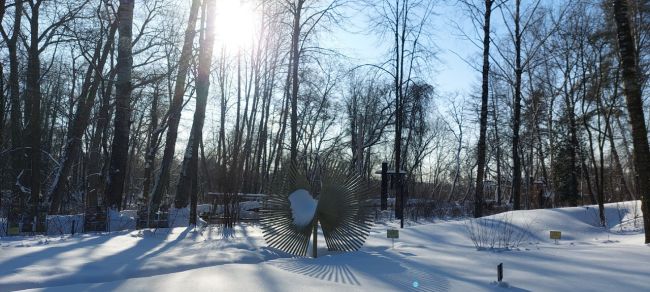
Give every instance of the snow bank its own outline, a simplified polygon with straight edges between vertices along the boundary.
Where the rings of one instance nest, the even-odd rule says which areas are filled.
[[[136,226],[136,217],[132,214],[137,214],[137,211],[131,210],[125,210],[118,212],[114,210],[109,210],[108,221],[109,227],[109,231],[135,230]]]
[[[466,226],[476,222],[473,227],[481,225],[478,231],[492,241],[493,237],[498,240],[504,236],[523,242],[528,241],[536,241],[555,242],[549,238],[549,230],[561,231],[561,241],[573,241],[581,243],[588,242],[595,238],[594,234],[605,232],[609,234],[624,233],[639,233],[643,232],[642,214],[640,210],[640,201],[629,201],[627,202],[605,204],[604,214],[607,222],[606,226],[600,226],[599,210],[597,205],[589,205],[577,207],[510,211],[477,219],[470,219],[464,222]]]
[[[314,199],[309,192],[304,189],[298,189],[289,195],[289,199],[293,218],[293,223],[297,226],[304,227],[311,223],[316,211],[318,201]]]
[[[76,214],[74,215],[49,215],[46,217],[47,235],[61,235],[66,234],[79,233],[83,232],[84,220],[84,214]]]

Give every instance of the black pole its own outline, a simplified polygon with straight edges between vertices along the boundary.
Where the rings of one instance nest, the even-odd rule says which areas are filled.
[[[388,187],[388,165],[387,161],[382,163],[381,174],[381,209],[382,211],[387,209]]]
[[[313,231],[312,229],[313,234],[312,243],[312,256],[313,258],[317,258],[317,243],[318,233],[317,235],[318,229],[318,222],[317,218],[314,218],[313,227]]]
[[[501,282],[503,278],[503,263],[501,263],[497,265],[497,276],[498,282]]]
[[[396,187],[395,185],[396,193],[396,201],[399,201],[399,209],[400,225],[403,229],[403,222],[404,218],[403,209],[404,211],[403,204],[404,206],[402,191],[401,163],[401,132],[402,122],[401,91],[401,86],[396,77],[396,100],[395,141],[394,140],[395,169]],[[397,211],[397,206],[396,207],[396,213]]]
[[[402,179],[402,174],[400,173],[398,173],[398,190],[400,198],[400,211],[401,215],[400,222],[400,228],[404,228],[404,216],[405,218],[404,209],[405,202],[404,199],[404,193]]]

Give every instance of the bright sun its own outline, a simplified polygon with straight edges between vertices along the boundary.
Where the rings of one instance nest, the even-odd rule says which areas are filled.
[[[216,15],[217,19],[216,24],[216,34],[217,42],[230,49],[246,49],[252,46],[257,27],[257,16],[255,15],[254,8],[250,5],[250,1],[234,0],[219,0],[216,7],[217,11]]]

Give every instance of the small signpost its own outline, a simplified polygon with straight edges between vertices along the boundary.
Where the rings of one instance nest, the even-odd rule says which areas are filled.
[[[497,265],[497,276],[498,282],[501,282],[503,278],[503,263],[501,263]]]
[[[550,239],[554,239],[555,240],[555,244],[558,244],[558,240],[562,239],[561,238],[561,232],[559,231],[550,231]]]
[[[387,232],[387,238],[391,238],[392,240],[392,246],[394,249],[394,240],[397,238],[399,238],[399,230],[397,229],[388,229]]]

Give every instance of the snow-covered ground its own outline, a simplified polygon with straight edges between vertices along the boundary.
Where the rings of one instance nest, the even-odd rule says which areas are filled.
[[[650,291],[650,246],[644,244],[637,203],[607,204],[608,228],[598,227],[597,208],[591,207],[520,211],[489,217],[479,222],[459,221],[413,224],[402,230],[394,245],[386,237],[386,229],[396,227],[394,223],[375,225],[365,246],[358,252],[339,254],[325,251],[324,239],[319,240],[319,259],[297,258],[267,247],[258,226],[239,226],[232,231],[213,228],[190,230],[186,228],[115,232],[108,234],[83,234],[74,236],[5,238],[0,239],[0,291],[30,289],[44,291],[348,291]],[[477,250],[467,231],[468,226],[494,228],[510,231],[520,244],[509,249]],[[496,286],[496,265],[504,264],[504,284]],[[562,231],[562,240],[557,244],[548,238],[550,229]]]

